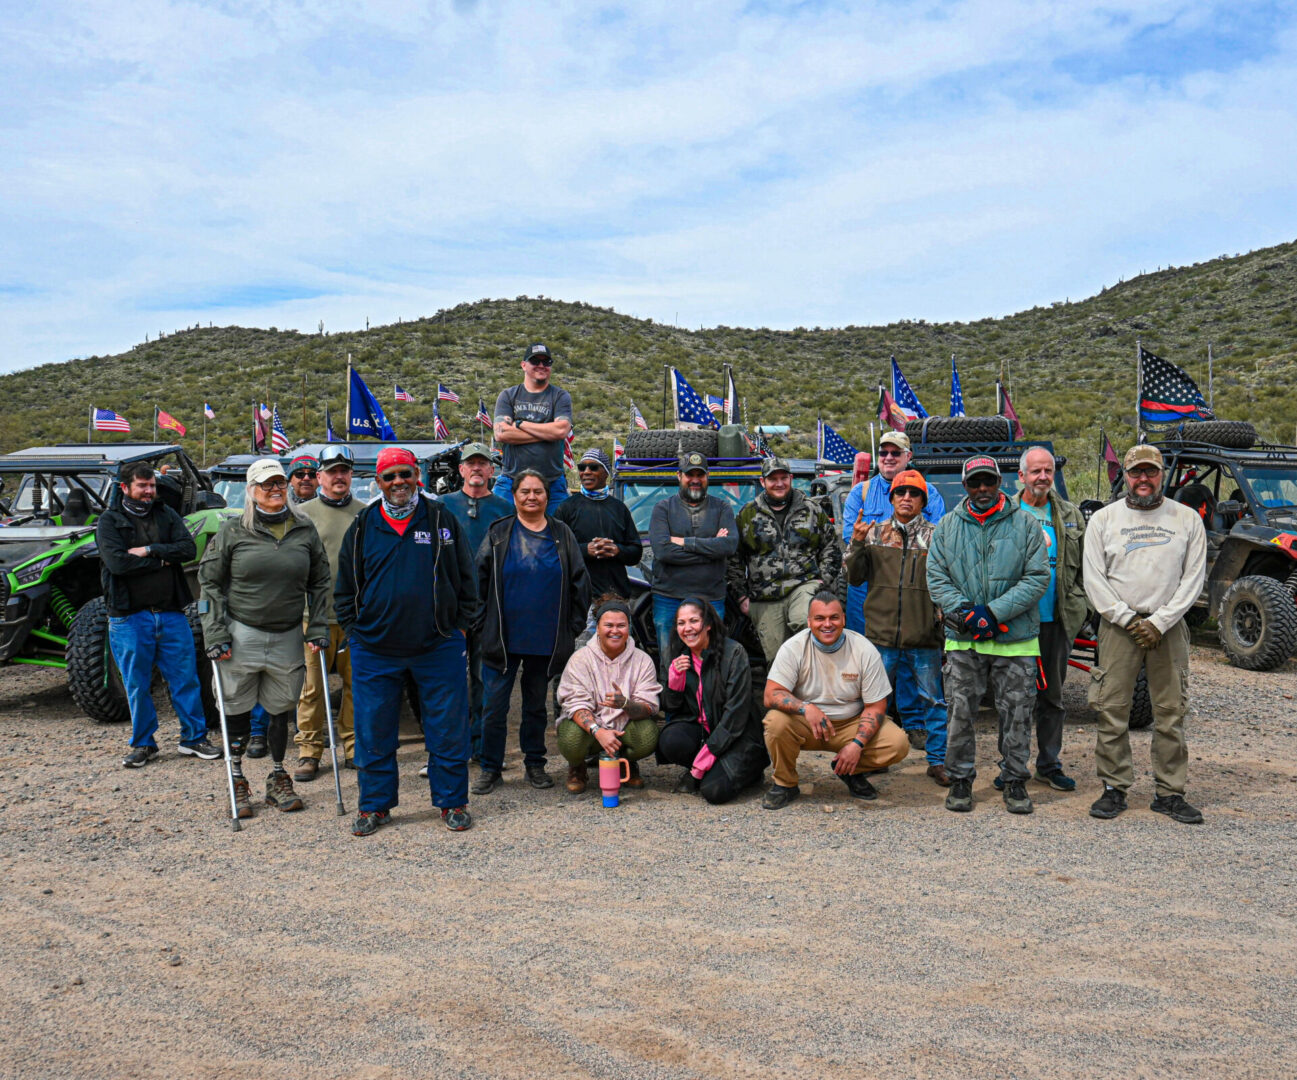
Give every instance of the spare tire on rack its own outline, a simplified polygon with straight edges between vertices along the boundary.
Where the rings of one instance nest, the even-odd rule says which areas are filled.
[[[1251,449],[1258,439],[1253,423],[1245,421],[1223,421],[1215,420],[1185,422],[1177,427],[1176,431],[1183,440],[1208,444],[1233,449]]]
[[[711,458],[717,457],[718,435],[717,429],[708,428],[693,430],[680,430],[664,429],[632,432],[627,436],[625,457],[632,459],[677,459],[680,454],[697,451]]]
[[[987,417],[930,417],[926,419],[907,421],[905,433],[912,443],[927,442],[1013,442],[1013,423],[1006,416]]]

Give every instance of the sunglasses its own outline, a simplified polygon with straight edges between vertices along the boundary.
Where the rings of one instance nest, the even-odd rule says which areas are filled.
[[[970,490],[982,488],[992,488],[1000,486],[1001,478],[984,474],[979,474],[965,479],[964,486]]]
[[[539,367],[552,368],[553,364],[553,360],[546,358],[540,358],[542,359],[527,360],[528,363],[535,367]]]
[[[602,471],[602,466],[596,463],[583,463],[577,465],[576,468],[578,472],[596,471]]]
[[[264,490],[268,490],[286,489],[287,485],[287,480],[282,477],[277,477],[262,482],[258,485]]]
[[[411,469],[395,469],[383,473],[379,475],[378,479],[385,483],[390,483],[399,480],[409,480],[413,478],[415,474]]]
[[[894,498],[903,496],[913,498],[922,497],[923,493],[918,489],[910,487],[903,487],[893,491],[892,496]]]
[[[901,456],[906,452],[898,448],[880,448],[878,451],[878,457],[899,457]]]
[[[1156,479],[1160,474],[1161,470],[1153,466],[1140,466],[1126,470],[1128,476],[1138,479]]]
[[[292,475],[292,479],[308,478],[313,479],[317,477],[317,470],[295,470]]]

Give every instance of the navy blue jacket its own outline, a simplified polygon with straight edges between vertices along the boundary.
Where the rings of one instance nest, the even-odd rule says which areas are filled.
[[[403,535],[397,533],[382,516],[380,501],[367,506],[348,527],[340,550],[334,597],[336,617],[345,633],[377,653],[407,657],[428,651],[457,630],[467,632],[479,617],[480,607],[473,553],[456,518],[437,502],[419,495],[420,503]]]

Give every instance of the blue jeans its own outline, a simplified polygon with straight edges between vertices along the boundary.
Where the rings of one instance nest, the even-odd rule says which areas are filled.
[[[475,634],[468,640],[468,700],[471,752],[471,756],[480,758],[482,739],[482,725],[484,698],[483,665],[482,658],[482,636]]]
[[[509,654],[503,672],[484,664],[482,668],[484,687],[483,726],[480,760],[482,772],[501,772],[506,745],[509,704],[514,684],[520,668],[522,672],[521,698],[520,743],[526,767],[538,766],[542,768],[546,765],[545,731],[547,722],[546,695],[550,655]]]
[[[250,735],[264,737],[268,734],[268,715],[262,705],[258,702],[251,710],[250,727]]]
[[[418,693],[420,719],[428,758],[428,777],[433,805],[440,809],[461,807],[468,803],[468,773],[469,739],[466,641],[462,634],[456,633],[441,639],[429,652],[410,656],[392,656],[376,652],[353,639],[350,647],[355,734],[355,762],[358,770],[359,810],[371,812],[389,810],[398,804],[398,772],[396,760],[400,709],[407,673],[413,677]]]
[[[664,671],[669,653],[669,646],[675,626],[675,616],[682,599],[664,596],[653,593],[653,617],[659,653],[660,666]],[[725,616],[725,600],[711,602],[723,623]]]
[[[846,610],[846,629],[852,630],[862,634],[865,633],[865,618],[863,608],[868,589],[867,583],[859,586],[848,585],[847,589]]]
[[[152,670],[156,665],[166,681],[171,701],[180,723],[182,744],[192,744],[205,738],[207,727],[197,676],[194,638],[187,617],[180,611],[157,612],[145,610],[123,617],[109,617],[110,647],[127,692],[132,722],[131,747],[156,747],[157,715],[151,693]]]
[[[558,505],[569,497],[566,476],[561,475],[550,481],[548,490],[549,496],[546,512],[551,514]],[[513,477],[506,475],[500,475],[495,481],[492,491],[512,504]]]
[[[938,649],[900,649],[889,647],[878,647],[889,679],[893,683],[901,726],[907,731],[926,731],[925,751],[929,765],[941,765],[945,763],[947,740],[947,709],[943,691],[942,674],[943,652]]]

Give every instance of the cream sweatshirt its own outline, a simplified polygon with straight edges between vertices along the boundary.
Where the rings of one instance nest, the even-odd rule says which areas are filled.
[[[1153,510],[1131,509],[1123,499],[1097,510],[1087,525],[1083,558],[1083,585],[1090,604],[1107,621],[1124,628],[1137,614],[1146,614],[1163,634],[1183,617],[1202,592],[1206,565],[1206,533],[1198,512],[1167,498]]]

